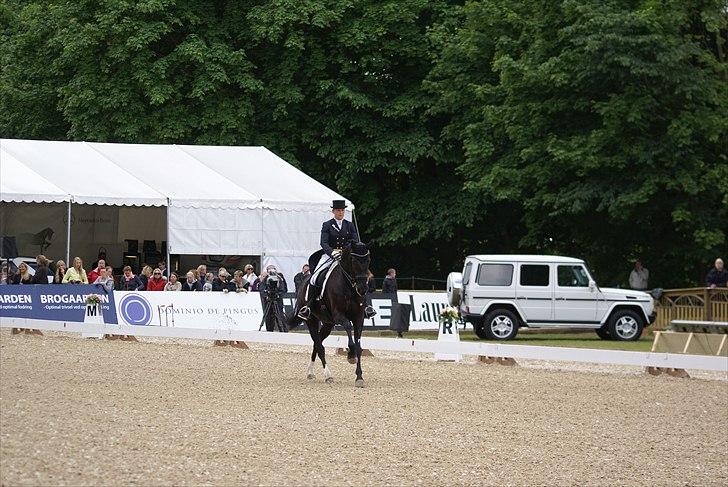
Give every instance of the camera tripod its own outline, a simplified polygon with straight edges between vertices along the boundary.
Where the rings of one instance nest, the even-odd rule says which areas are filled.
[[[258,331],[260,331],[265,323],[266,327],[266,330],[270,332],[274,331],[277,328],[279,332],[287,333],[288,330],[284,313],[282,307],[278,306],[278,299],[269,298],[264,311]],[[272,323],[268,323],[269,314],[272,319]]]

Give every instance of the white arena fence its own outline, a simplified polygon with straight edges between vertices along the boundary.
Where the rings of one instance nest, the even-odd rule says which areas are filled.
[[[307,333],[270,333],[258,331],[264,313],[258,293],[125,292],[117,291],[101,296],[103,316],[93,320],[87,317],[86,295],[99,293],[98,287],[74,285],[38,285],[34,286],[0,286],[0,328],[25,328],[96,335],[132,335],[142,337],[178,338],[209,340],[228,340],[289,345],[312,345]],[[362,346],[367,349],[403,352],[449,354],[540,360],[723,371],[728,373],[728,357],[722,357],[651,352],[636,352],[515,345],[495,343],[378,338],[364,336]],[[445,293],[400,293],[399,300],[413,303],[415,317],[428,319],[419,323],[430,328],[437,328],[437,311],[444,305]],[[380,313],[378,325],[387,325],[393,297],[374,295],[371,302]],[[347,347],[346,336],[334,335],[324,343],[331,347]]]
[[[530,360],[556,361],[667,368],[720,371],[728,373],[728,357],[721,357],[648,352],[638,352],[500,344],[469,342],[450,342],[421,339],[364,337],[361,342],[364,349],[375,350],[421,353],[455,354],[475,356],[502,357]],[[133,335],[139,337],[148,337],[207,340],[231,340],[258,343],[304,346],[312,346],[308,333],[287,333],[247,331],[229,329],[185,328],[155,326],[111,325],[10,318],[3,318],[0,322],[0,327],[32,328],[49,331],[91,334]],[[343,335],[333,335],[324,342],[327,347],[346,348],[348,338]]]

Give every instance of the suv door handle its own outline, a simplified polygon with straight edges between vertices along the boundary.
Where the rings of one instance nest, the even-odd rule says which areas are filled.
[[[563,297],[557,297],[554,299],[559,300],[564,300],[567,298]]]

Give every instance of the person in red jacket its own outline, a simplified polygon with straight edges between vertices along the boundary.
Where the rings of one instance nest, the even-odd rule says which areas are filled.
[[[165,286],[167,281],[162,276],[161,270],[158,268],[154,269],[152,277],[148,281],[146,291],[164,291]]]

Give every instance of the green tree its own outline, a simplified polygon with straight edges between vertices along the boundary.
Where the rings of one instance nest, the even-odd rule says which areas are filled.
[[[453,119],[443,132],[444,139],[462,139],[464,156],[457,169],[465,179],[465,188],[476,189],[489,200],[516,202],[522,215],[515,225],[519,234],[518,250],[572,254],[588,258],[606,283],[625,283],[628,259],[640,257],[653,267],[653,283],[668,286],[698,281],[711,258],[725,246],[728,232],[728,197],[725,184],[728,111],[726,65],[719,55],[727,21],[718,1],[698,4],[637,2],[522,2],[490,1],[469,3],[465,8],[462,22],[446,44],[429,80],[440,101],[434,108],[450,110]]]

